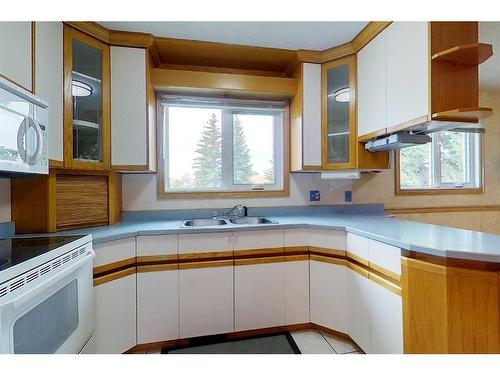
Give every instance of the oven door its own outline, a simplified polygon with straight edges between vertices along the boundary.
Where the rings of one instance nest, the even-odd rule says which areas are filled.
[[[41,353],[78,353],[92,335],[94,329],[93,308],[92,261],[93,251],[49,278],[28,289],[24,294],[16,295],[0,305],[0,353],[22,353],[26,354]]]

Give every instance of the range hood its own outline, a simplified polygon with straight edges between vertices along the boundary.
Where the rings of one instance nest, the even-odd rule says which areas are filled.
[[[371,152],[386,151],[394,150],[412,146],[419,145],[431,142],[431,137],[426,134],[413,134],[409,132],[399,132],[394,134],[378,139],[368,141],[365,145],[365,149]]]

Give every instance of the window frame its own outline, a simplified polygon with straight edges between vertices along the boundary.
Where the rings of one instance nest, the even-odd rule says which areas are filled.
[[[478,150],[474,150],[474,154],[473,158],[470,158],[470,163],[474,163],[477,155],[479,158],[479,168],[474,172],[478,175],[476,177],[478,180],[478,187],[465,185],[460,187],[453,187],[452,184],[441,183],[440,187],[416,188],[405,189],[401,188],[401,177],[400,150],[395,150],[395,195],[405,196],[406,195],[435,195],[458,194],[480,194],[484,193],[484,142],[483,135],[478,132]],[[439,154],[436,148],[432,145],[433,160],[438,159]],[[441,165],[441,163],[436,163],[439,165],[432,167],[432,174],[439,173]],[[434,144],[434,139],[432,143]]]
[[[157,199],[197,199],[223,197],[227,198],[240,197],[265,197],[290,196],[290,171],[289,130],[290,126],[289,103],[288,99],[280,100],[274,98],[269,100],[265,97],[237,98],[231,98],[207,95],[187,95],[164,92],[158,92],[156,95],[157,117],[157,157],[158,163],[157,186]],[[249,184],[244,184],[241,189],[188,191],[168,191],[166,178],[167,174],[167,164],[168,150],[164,144],[166,127],[163,120],[165,115],[166,107],[162,102],[169,98],[183,98],[195,100],[217,100],[235,104],[245,102],[283,103],[284,109],[281,133],[281,142],[280,147],[275,147],[274,153],[275,161],[277,156],[281,156],[281,162],[275,173],[281,172],[281,188],[269,190],[243,190]],[[229,157],[230,162],[222,166],[227,169],[223,172],[223,176],[233,179],[233,148],[226,145],[223,149],[223,157]],[[233,116],[223,110],[222,116]],[[223,142],[228,142],[227,137],[223,137]],[[232,188],[238,185],[231,183]],[[233,135],[231,127],[231,140]]]

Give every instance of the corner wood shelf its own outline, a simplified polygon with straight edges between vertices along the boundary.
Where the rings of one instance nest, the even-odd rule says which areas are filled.
[[[478,65],[490,58],[493,54],[493,49],[491,44],[479,43],[470,43],[472,44],[459,45],[437,53],[432,56],[432,61],[445,62],[469,65]]]
[[[481,119],[491,116],[493,113],[493,109],[485,107],[477,107],[473,108],[461,108],[445,111],[434,113],[432,115],[432,120],[447,121],[470,122],[477,122]]]

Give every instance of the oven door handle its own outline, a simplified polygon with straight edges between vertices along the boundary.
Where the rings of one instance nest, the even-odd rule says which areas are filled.
[[[20,295],[15,297],[12,297],[4,302],[0,304],[0,307],[2,307],[13,304],[15,308],[23,304],[35,295],[44,291],[51,287],[58,282],[73,272],[77,269],[84,263],[90,261],[94,258],[95,254],[93,250],[90,250],[85,256],[65,269],[60,273],[56,273],[53,277],[49,278],[39,285],[34,288],[36,289],[31,289]]]

